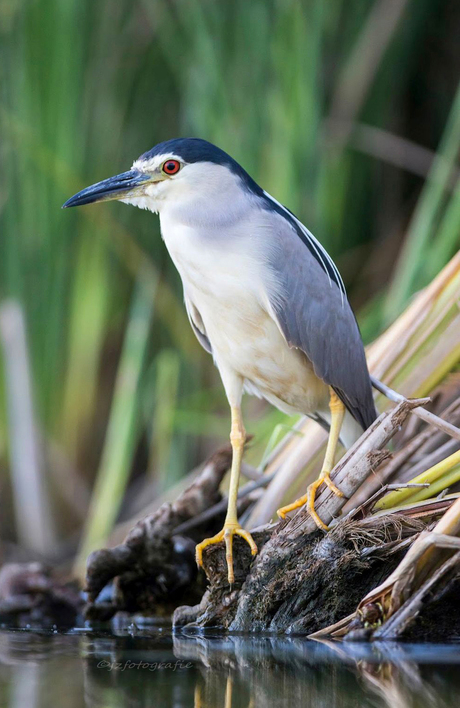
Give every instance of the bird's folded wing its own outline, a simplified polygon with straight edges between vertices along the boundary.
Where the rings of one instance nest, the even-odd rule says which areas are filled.
[[[273,224],[276,238],[269,264],[278,287],[266,287],[272,313],[289,345],[303,351],[312,363],[316,375],[333,388],[356,420],[366,429],[375,420],[376,414],[362,340],[356,320],[347,299],[339,284],[312,254],[296,228],[277,214],[273,214]]]
[[[193,330],[198,340],[202,346],[208,353],[212,354],[212,347],[206,333],[205,327],[200,314],[198,310],[184,291],[184,300],[189,320]]]

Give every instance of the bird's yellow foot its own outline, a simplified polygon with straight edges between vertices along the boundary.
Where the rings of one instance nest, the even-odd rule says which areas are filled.
[[[307,504],[309,512],[318,527],[328,531],[328,526],[321,520],[314,507],[316,494],[317,489],[324,483],[330,488],[333,493],[342,498],[344,495],[331,480],[329,472],[323,472],[316,481],[308,486],[307,493],[292,503],[277,510],[277,513],[280,518],[284,519],[288,513]]]
[[[307,503],[308,499],[308,494],[305,494],[290,504],[280,508],[276,511],[279,518],[284,519],[288,513],[297,509],[303,506]]]
[[[228,581],[230,585],[234,582],[233,561],[233,536],[237,535],[243,538],[249,544],[253,557],[257,552],[257,547],[250,533],[245,530],[237,523],[226,523],[223,528],[219,533],[212,537],[204,540],[196,546],[196,561],[199,567],[203,566],[202,558],[203,550],[209,546],[225,540],[226,552],[226,558],[228,573]]]

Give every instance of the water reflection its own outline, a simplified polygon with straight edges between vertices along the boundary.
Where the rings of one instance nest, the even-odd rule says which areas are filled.
[[[309,641],[302,638],[287,638],[172,634],[163,628],[153,628],[139,633],[122,628],[116,636],[110,634],[77,632],[66,635],[43,635],[26,632],[0,632],[0,707],[11,708],[42,708],[57,704],[66,708],[94,707],[215,708],[285,708],[298,705],[314,708],[345,708],[387,706],[393,708],[449,708],[457,705],[460,686],[460,645],[348,644]]]

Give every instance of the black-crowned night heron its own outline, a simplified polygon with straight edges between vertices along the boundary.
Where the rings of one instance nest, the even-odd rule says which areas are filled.
[[[233,452],[227,514],[222,532],[196,546],[197,561],[200,565],[205,547],[225,540],[229,582],[233,582],[233,535],[245,538],[254,555],[258,551],[251,535],[240,526],[237,516],[237,496],[241,463],[246,436],[241,414],[241,398],[244,390],[264,398],[287,414],[300,413],[308,415],[330,430],[321,475],[308,489],[307,494],[278,512],[281,517],[306,503],[319,528],[327,528],[314,510],[315,494],[320,484],[326,484],[335,494],[342,495],[330,478],[339,437],[348,448],[377,417],[360,333],[337,268],[321,244],[293,214],[262,189],[235,160],[219,148],[203,140],[192,138],[164,141],[135,161],[131,170],[88,187],[68,200],[63,207],[77,206],[100,201],[117,200],[159,213],[162,236],[183,281],[185,304],[192,327],[202,346],[211,354],[220,373],[231,409],[231,442]]]

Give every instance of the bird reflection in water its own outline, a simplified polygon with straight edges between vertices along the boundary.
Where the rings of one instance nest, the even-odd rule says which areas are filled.
[[[54,695],[65,695],[65,708],[139,708],[157,706],[163,708],[282,708],[299,705],[311,708],[363,708],[381,706],[396,708],[457,708],[460,689],[460,645],[423,645],[395,643],[363,643],[314,641],[299,637],[190,635],[170,634],[169,630],[141,630],[134,636],[120,630],[118,636],[83,632],[66,635],[25,632],[0,632],[0,704],[6,708],[48,708]]]

